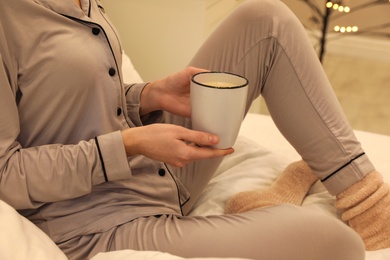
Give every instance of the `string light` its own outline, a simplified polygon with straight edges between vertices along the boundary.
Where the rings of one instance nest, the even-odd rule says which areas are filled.
[[[339,3],[333,3],[332,1],[328,1],[326,4],[326,7],[330,9],[331,8],[340,12],[349,13],[351,9],[350,8],[350,7],[346,5],[342,5],[339,1]],[[336,32],[345,33],[357,32],[358,31],[358,27],[356,26],[338,26],[338,25],[334,27],[334,31]],[[390,0],[389,1],[390,3]]]
[[[338,26],[338,25],[334,27],[334,31],[342,33],[347,33],[356,32],[358,31],[358,27],[356,26]]]
[[[352,13],[359,13],[360,10],[374,5],[380,4],[387,5],[390,1],[390,0],[366,0],[366,3],[357,3],[360,1],[352,1],[356,3],[351,9],[348,5],[350,0],[329,0],[321,1],[322,4],[316,3],[320,1],[316,1],[300,0],[306,3],[309,8],[316,13],[310,17],[310,21],[318,27],[321,27],[321,34],[318,41],[318,54],[321,64],[326,51],[325,48],[327,42],[329,31],[331,24],[335,25],[332,20],[338,20],[338,18],[348,16]],[[388,22],[380,25],[363,28],[359,28],[355,25],[351,26],[345,26],[337,25],[333,27],[334,32],[331,36],[332,40],[337,38],[342,35],[355,35],[366,34],[368,33],[386,37],[390,37],[389,32],[380,32],[376,30],[389,27]],[[320,4],[324,9],[320,8]]]
[[[342,5],[338,3],[333,3],[332,1],[328,1],[326,4],[326,7],[329,8],[333,8],[334,10],[338,10],[340,12],[346,12],[346,13],[350,12],[350,8],[348,6]]]

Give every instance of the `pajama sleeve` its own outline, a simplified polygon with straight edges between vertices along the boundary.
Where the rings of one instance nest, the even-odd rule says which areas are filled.
[[[131,121],[134,122],[135,126],[140,126],[158,122],[162,120],[163,111],[155,111],[143,116],[140,116],[140,103],[141,93],[143,89],[148,83],[138,83],[136,84],[130,84],[125,86],[127,109],[128,115]]]
[[[93,186],[104,182],[129,178],[131,174],[120,133],[119,131],[104,135],[72,145],[53,144],[34,147],[22,147],[17,140],[20,130],[20,124],[16,98],[15,84],[11,84],[10,70],[6,68],[0,53],[1,60],[0,65],[0,198],[17,209],[37,208],[45,203],[69,199],[81,196],[90,193]]]

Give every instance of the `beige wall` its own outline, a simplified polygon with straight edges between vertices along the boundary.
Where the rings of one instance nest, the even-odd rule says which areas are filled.
[[[390,135],[390,63],[361,58],[361,59],[350,57],[328,54],[324,63],[324,67],[339,100],[351,124],[355,129],[359,129],[369,131],[386,134]]]
[[[110,18],[120,33],[123,47],[128,54],[143,79],[146,81],[157,79],[179,70],[185,67],[206,38],[211,32],[222,20],[241,0],[129,0],[103,0],[104,7]]]
[[[106,11],[120,33],[123,47],[141,76],[146,81],[154,80],[169,74],[185,66],[194,53],[199,47],[203,40],[203,27],[197,25],[198,21],[202,19],[201,15],[203,6],[200,0],[191,1],[191,0],[122,0],[103,0],[104,6]]]

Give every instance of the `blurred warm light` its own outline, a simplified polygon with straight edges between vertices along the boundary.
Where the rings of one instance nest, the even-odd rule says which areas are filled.
[[[326,4],[326,7],[330,9],[331,8],[335,9],[333,10],[339,10],[337,11],[342,12],[349,13],[350,11],[351,10],[349,6],[347,6],[341,5],[337,3],[333,3],[332,1],[328,1]],[[343,33],[348,32],[346,33],[355,32],[359,31],[357,26],[348,26],[346,27],[337,25],[337,26],[334,27],[334,31],[337,32]],[[389,1],[390,3],[390,0]]]
[[[343,33],[347,32],[348,33],[352,32],[356,32],[358,31],[358,27],[356,26],[348,26],[346,27],[342,26],[338,26],[338,25],[334,27],[334,31],[337,32]]]
[[[334,10],[338,10],[340,12],[346,12],[346,13],[350,12],[350,7],[346,6],[340,5],[337,3],[333,3],[332,1],[328,1],[326,4],[326,7],[329,8],[333,8]],[[390,0],[389,1],[390,3]]]

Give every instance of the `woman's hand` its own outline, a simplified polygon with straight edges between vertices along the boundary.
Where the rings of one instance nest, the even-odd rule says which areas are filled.
[[[156,110],[164,110],[176,115],[186,117],[190,117],[190,82],[193,75],[197,73],[206,71],[202,69],[191,67],[185,69],[160,80],[154,81],[145,86],[145,87],[141,94],[141,105],[140,114],[143,115]]]
[[[125,145],[125,149],[128,156],[138,155],[139,154],[158,161],[164,162],[177,167],[182,167],[193,161],[224,156],[235,152],[232,148],[222,150],[206,147],[217,144],[219,141],[218,137],[214,135],[192,130],[179,126],[168,124],[152,124],[147,126],[131,128],[123,131],[122,136]]]

